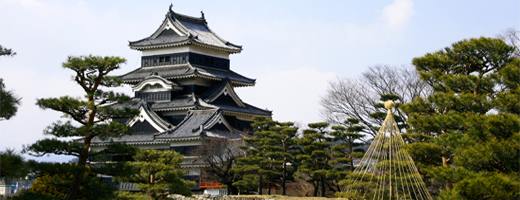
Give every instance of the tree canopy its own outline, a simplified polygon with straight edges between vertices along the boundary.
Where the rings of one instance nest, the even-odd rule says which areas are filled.
[[[135,110],[114,108],[108,105],[112,103],[121,103],[130,99],[126,95],[103,91],[102,88],[107,88],[119,85],[121,81],[108,74],[117,69],[125,62],[125,58],[94,56],[88,56],[70,57],[63,63],[63,67],[74,72],[73,80],[83,89],[85,99],[67,96],[37,99],[37,105],[43,109],[49,109],[63,113],[64,121],[58,121],[45,128],[44,134],[52,137],[40,140],[24,149],[30,154],[40,156],[48,154],[52,154],[76,156],[78,159],[77,163],[68,164],[71,171],[39,177],[35,182],[45,182],[46,187],[59,187],[64,186],[55,181],[66,179],[70,185],[65,193],[56,198],[77,199],[85,198],[85,192],[90,192],[81,185],[92,183],[96,181],[96,173],[86,161],[93,152],[90,152],[92,140],[96,137],[100,138],[121,136],[128,133],[128,127],[124,124],[112,119],[130,117],[136,114]]]
[[[9,48],[3,47],[1,44],[0,46],[0,56],[11,56],[16,55],[16,52]]]
[[[264,186],[268,188],[268,193],[271,194],[271,188],[278,185],[282,188],[282,194],[286,194],[286,184],[291,178],[296,169],[295,166],[296,163],[294,154],[295,148],[295,139],[297,128],[294,127],[292,123],[285,123],[274,121],[271,118],[256,118],[252,125],[255,133],[244,140],[246,144],[243,148],[246,156],[239,159],[234,169],[237,173],[241,175],[241,179],[236,181],[234,184],[243,190],[256,186],[259,193],[262,194]]]
[[[183,179],[184,174],[184,170],[179,167],[183,159],[182,155],[174,151],[164,150],[138,150],[134,158],[135,161],[128,163],[133,173],[129,176],[121,177],[122,180],[137,184],[140,189],[148,196],[153,199],[167,199],[168,194],[174,194],[191,195],[191,189],[192,183]]]
[[[20,99],[13,94],[13,92],[6,89],[2,78],[0,78],[0,121],[3,120],[7,120],[14,116],[16,113],[20,104]],[[16,54],[12,49],[5,48],[0,45],[0,56],[12,56]]]
[[[459,41],[441,50],[412,59],[420,76],[434,89],[431,96],[417,98],[402,107],[408,114],[409,132],[423,136],[408,147],[423,172],[430,178],[430,183],[442,199],[520,199],[519,159],[520,143],[520,58],[514,55],[516,49],[499,39],[483,37]]]
[[[20,99],[15,96],[12,91],[9,91],[6,89],[2,79],[0,79],[0,121],[3,120],[7,120],[14,116],[16,113],[18,109],[18,105],[20,104]]]

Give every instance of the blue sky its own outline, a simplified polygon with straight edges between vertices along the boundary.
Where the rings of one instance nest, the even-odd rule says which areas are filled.
[[[217,1],[187,0],[175,0],[172,5],[175,11],[185,14],[199,16],[202,9],[211,28],[225,39],[244,46],[244,52],[231,57],[232,68],[238,72],[257,79],[257,87],[237,89],[239,93],[246,102],[274,111],[274,117],[279,120],[289,120],[303,123],[321,120],[319,101],[326,90],[328,82],[337,78],[355,78],[368,67],[379,64],[402,65],[409,66],[412,58],[444,47],[460,39],[483,36],[495,36],[510,28],[520,29],[520,1],[516,0],[436,0],[322,1],[300,0],[289,1],[271,0],[243,1],[221,0]],[[0,121],[0,150],[7,148],[21,149],[22,145],[29,144],[42,137],[42,130],[52,122],[59,119],[60,115],[52,111],[42,110],[34,105],[35,98],[60,96],[66,94],[77,96],[81,94],[76,86],[70,81],[71,73],[61,68],[61,64],[68,55],[112,55],[125,57],[129,60],[118,73],[123,73],[138,67],[140,53],[128,48],[128,41],[140,39],[151,34],[162,21],[171,0],[142,1],[64,0],[0,0],[0,44],[15,49],[19,55],[0,58],[0,77],[4,78],[8,88],[14,90],[22,99],[23,103],[17,116],[8,121]],[[128,87],[120,90],[129,91]]]

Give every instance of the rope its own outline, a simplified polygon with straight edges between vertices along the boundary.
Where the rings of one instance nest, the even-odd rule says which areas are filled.
[[[400,200],[404,199],[423,200],[433,200],[421,176],[410,155],[403,148],[405,144],[401,136],[400,131],[394,119],[392,111],[393,105],[393,101],[386,101],[385,106],[388,110],[387,115],[380,129],[357,167],[352,174],[345,191],[349,194],[349,198],[358,199],[387,200]]]

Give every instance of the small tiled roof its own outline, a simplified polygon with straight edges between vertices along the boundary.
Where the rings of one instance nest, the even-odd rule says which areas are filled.
[[[233,44],[223,39],[216,34],[208,27],[207,22],[203,16],[199,18],[185,15],[174,12],[170,7],[170,8],[161,26],[149,37],[129,43],[130,47],[138,50],[158,48],[163,48],[177,46],[188,45],[192,44],[211,49],[223,51],[230,53],[238,53],[242,50],[241,46]]]
[[[218,109],[208,109],[206,110],[194,110],[189,113],[184,120],[177,125],[174,129],[170,130],[163,134],[157,136],[157,138],[161,138],[184,137],[190,137],[199,136],[201,132],[200,126],[202,126],[218,113]]]
[[[184,120],[177,125],[176,127],[161,134],[156,136],[157,139],[183,138],[188,137],[194,137],[201,136],[202,133],[215,125],[215,124],[220,123],[227,124],[227,122],[223,116],[221,110],[217,109],[205,109],[203,110],[191,110]],[[235,132],[232,129],[231,132]]]
[[[167,79],[182,79],[198,77],[203,78],[209,79],[220,80],[229,79],[234,85],[241,86],[251,86],[255,84],[255,79],[248,78],[241,75],[231,70],[226,70],[200,66],[187,63],[185,64],[172,65],[149,67],[141,67],[136,69],[121,76],[121,79],[126,83],[135,84],[140,82],[150,75],[157,75]]]
[[[230,106],[226,105],[222,105],[214,104],[215,106],[220,108],[221,110],[230,112],[239,113],[245,113],[253,115],[258,115],[262,116],[269,117],[273,114],[272,113],[271,111],[259,108],[246,103],[245,102],[245,107]]]

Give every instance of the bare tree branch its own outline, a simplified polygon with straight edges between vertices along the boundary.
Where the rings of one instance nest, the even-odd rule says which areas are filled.
[[[370,135],[375,135],[377,132],[377,127],[382,121],[371,116],[372,113],[381,112],[381,108],[377,106],[382,95],[392,94],[397,96],[401,103],[409,102],[414,98],[420,96],[426,96],[431,92],[431,88],[423,81],[419,77],[415,70],[410,67],[394,67],[384,65],[370,67],[358,80],[346,79],[339,79],[330,83],[328,88],[327,95],[322,98],[321,103],[323,108],[322,112],[330,122],[341,124],[348,118],[352,118],[357,119],[364,128],[364,132]],[[407,118],[406,114],[397,109],[397,115],[403,119]]]

